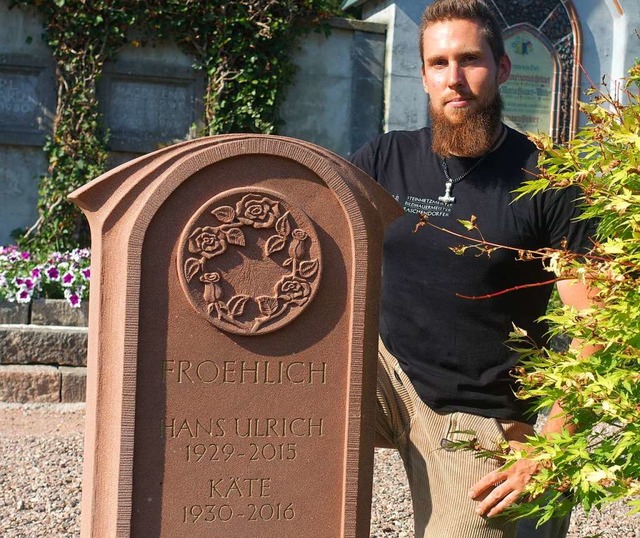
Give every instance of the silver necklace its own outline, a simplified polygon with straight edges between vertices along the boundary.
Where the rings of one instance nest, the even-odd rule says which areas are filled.
[[[448,166],[444,157],[441,158],[443,171],[446,179],[444,195],[438,197],[438,200],[446,204],[451,204],[455,202],[455,197],[451,196],[451,191],[454,185],[466,177],[483,162],[486,157],[502,142],[505,130],[504,125],[503,126],[500,135],[490,149],[478,159],[474,165],[461,175],[455,178],[451,178],[449,173]]]

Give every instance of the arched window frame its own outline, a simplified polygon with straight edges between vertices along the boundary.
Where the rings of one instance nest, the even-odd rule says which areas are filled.
[[[551,135],[556,142],[566,141],[574,135],[578,126],[578,110],[577,103],[579,96],[582,35],[577,13],[571,0],[532,0],[525,2],[517,2],[502,0],[490,0],[491,6],[496,13],[501,24],[503,33],[507,37],[518,31],[526,29],[546,45],[556,65],[553,94]],[[533,24],[530,19],[530,13],[548,10],[548,14],[540,24]],[[552,27],[554,17],[560,22],[557,26]],[[523,4],[522,8],[518,9],[517,3]]]

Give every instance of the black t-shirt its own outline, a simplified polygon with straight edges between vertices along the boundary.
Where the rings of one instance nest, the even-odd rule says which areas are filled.
[[[470,220],[473,214],[482,237],[488,242],[523,249],[567,246],[570,250],[583,251],[589,246],[590,224],[573,220],[580,212],[575,203],[581,192],[573,188],[524,197],[517,201],[512,191],[534,176],[524,170],[536,171],[537,153],[533,144],[522,134],[508,128],[505,140],[452,189],[455,203],[447,205],[437,199],[445,193],[445,179],[441,159],[432,153],[430,129],[416,131],[398,131],[379,136],[352,156],[352,162],[377,180],[405,208],[405,214],[388,227],[384,243],[380,332],[382,340],[410,378],[423,401],[433,408],[444,411],[464,411],[490,417],[532,421],[526,414],[527,403],[516,399],[514,381],[510,373],[518,358],[505,343],[514,324],[523,329],[537,342],[545,341],[546,326],[535,321],[545,312],[553,285],[536,286],[480,300],[461,298],[456,294],[475,297],[491,294],[520,285],[552,280],[555,274],[544,270],[540,261],[518,261],[516,252],[504,248],[479,257],[477,249],[467,249],[463,255],[456,254],[450,249],[471,242],[427,225],[414,232],[420,213],[428,215],[428,222],[456,233],[478,238],[478,231],[468,231],[458,220]],[[479,161],[473,158],[448,158],[450,177],[457,178]]]

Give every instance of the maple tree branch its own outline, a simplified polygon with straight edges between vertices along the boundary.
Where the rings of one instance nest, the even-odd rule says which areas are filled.
[[[566,277],[559,277],[545,281],[537,282],[526,284],[518,285],[492,293],[480,296],[468,296],[458,293],[455,294],[457,297],[465,299],[474,300],[487,299],[496,297],[513,291],[517,291],[523,289],[537,287],[555,283],[563,280],[567,280]]]

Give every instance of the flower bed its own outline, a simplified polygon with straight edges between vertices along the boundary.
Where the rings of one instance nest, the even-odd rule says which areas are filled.
[[[88,298],[90,274],[90,249],[77,249],[67,252],[56,252],[43,256],[37,256],[25,251],[21,251],[14,245],[0,247],[0,301],[6,301],[20,303],[27,303],[37,298],[66,299],[71,306],[77,308]]]

